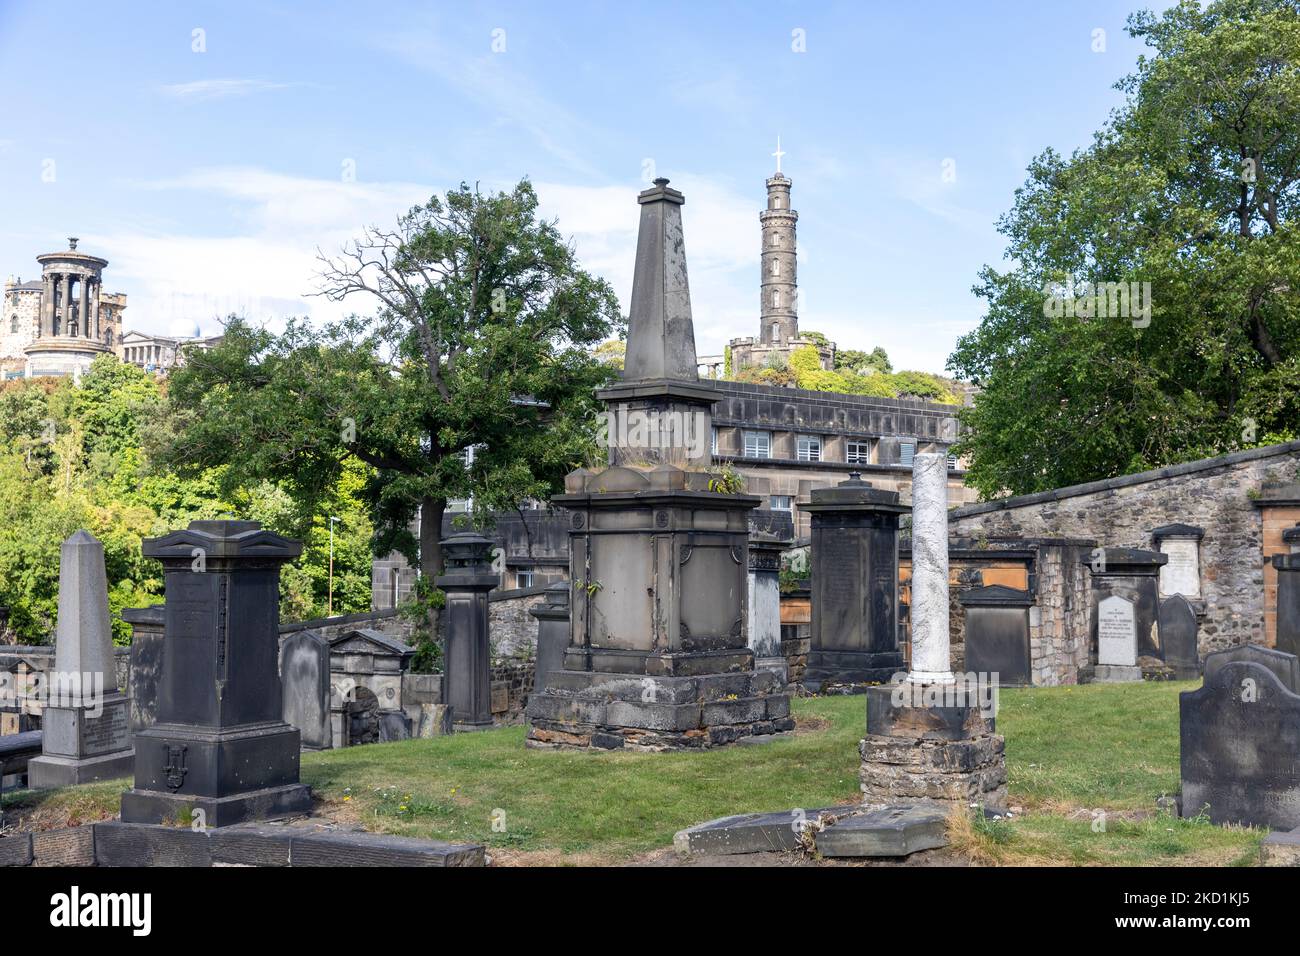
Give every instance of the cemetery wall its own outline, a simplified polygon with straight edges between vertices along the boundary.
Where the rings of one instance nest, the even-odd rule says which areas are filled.
[[[493,660],[506,658],[535,659],[538,621],[528,613],[529,609],[545,602],[545,585],[539,585],[529,588],[489,592],[489,631]]]
[[[1272,643],[1266,591],[1268,558],[1281,546],[1266,539],[1264,530],[1300,519],[1300,493],[1284,490],[1300,476],[1300,442],[1290,442],[1122,477],[958,508],[950,514],[950,528],[955,535],[988,541],[1051,536],[1094,540],[1101,546],[1153,549],[1152,530],[1167,524],[1186,524],[1204,528],[1199,550],[1202,619],[1199,640],[1200,655],[1241,643]],[[1087,648],[1078,648],[1079,616],[1088,612],[1064,603],[1063,590],[1040,580],[1041,593],[1061,593],[1062,606],[1040,603],[1039,639],[1059,645],[1059,653],[1079,660]],[[1077,580],[1083,572],[1053,565],[1039,571]]]

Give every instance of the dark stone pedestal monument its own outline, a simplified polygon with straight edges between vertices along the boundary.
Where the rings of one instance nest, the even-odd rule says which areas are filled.
[[[867,684],[886,682],[905,666],[898,644],[898,517],[911,511],[894,492],[875,489],[855,473],[836,487],[812,490],[810,503],[799,507],[811,514],[811,580],[812,584],[810,646],[803,684],[812,692],[861,692]]]
[[[1158,581],[1161,567],[1168,563],[1168,556],[1163,553],[1131,548],[1101,548],[1082,558],[1092,571],[1091,605],[1092,639],[1096,652],[1095,680],[1099,682],[1120,682],[1142,680],[1139,657],[1165,658],[1158,631]]]
[[[1204,812],[1216,824],[1232,823],[1290,830],[1300,826],[1300,696],[1296,683],[1297,659],[1292,655],[1248,645],[1207,655],[1203,687],[1180,695],[1180,756],[1183,816],[1194,817]]]
[[[958,598],[965,611],[965,666],[967,671],[987,675],[996,674],[999,686],[1028,686],[1032,684],[1029,611],[1034,602],[1029,592],[998,585],[963,590]]]
[[[453,729],[465,731],[492,727],[488,592],[500,585],[500,576],[491,569],[492,541],[474,532],[460,532],[442,541],[445,572],[434,581],[446,594],[446,604],[443,613],[446,652],[443,679],[443,701],[452,707]]]
[[[121,816],[124,822],[157,823],[200,818],[206,827],[224,826],[249,820],[306,812],[310,805],[310,789],[299,782],[300,733],[283,720],[278,660],[279,586],[280,566],[301,554],[301,543],[264,530],[255,521],[193,521],[187,529],[144,542],[143,555],[160,560],[165,572],[165,643],[156,723],[135,735],[135,787],[123,794]]]
[[[1275,555],[1270,559],[1277,575],[1276,646],[1279,651],[1300,655],[1300,553],[1294,553]],[[1300,546],[1300,528],[1285,531],[1282,538],[1290,544]]]
[[[538,621],[538,630],[534,685],[534,693],[539,693],[547,687],[550,673],[563,667],[564,657],[569,641],[570,599],[570,583],[560,582],[547,587],[544,592],[545,602],[529,609],[529,614]]]
[[[579,468],[566,478],[566,493],[552,500],[570,512],[571,633],[562,668],[550,672],[545,689],[531,695],[526,710],[530,747],[670,749],[708,747],[793,729],[788,698],[776,673],[755,670],[753,652],[748,645],[748,515],[760,499],[737,492],[731,479],[711,471],[711,411],[719,393],[698,378],[681,219],[682,195],[661,179],[638,196],[641,212],[623,381],[597,394],[606,403],[611,467],[595,473]]]

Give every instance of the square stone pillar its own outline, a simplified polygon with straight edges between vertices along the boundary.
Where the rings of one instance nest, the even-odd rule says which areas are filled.
[[[756,511],[751,513],[749,521],[750,529],[748,570],[748,593],[749,645],[755,656],[756,667],[777,673],[784,683],[788,682],[788,667],[781,649],[780,577],[782,554],[793,542],[793,517],[786,512]]]
[[[143,555],[160,560],[165,573],[165,613],[163,662],[156,723],[136,734],[135,787],[123,794],[121,816],[124,822],[157,823],[198,820],[209,827],[305,812],[310,808],[310,789],[299,782],[300,733],[282,719],[282,685],[278,671],[280,566],[300,555],[303,544],[262,529],[256,521],[193,521],[187,529],[144,542]]]
[[[869,684],[887,681],[905,666],[897,639],[898,601],[898,529],[900,516],[909,512],[897,493],[874,488],[854,471],[849,479],[834,487],[810,491],[811,503],[798,505],[800,510],[811,514],[811,557],[812,613],[808,662],[803,681],[808,690],[859,693]]]

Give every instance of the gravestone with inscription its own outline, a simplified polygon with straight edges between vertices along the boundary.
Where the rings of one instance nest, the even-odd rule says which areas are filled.
[[[1185,524],[1170,524],[1155,529],[1150,533],[1156,550],[1166,556],[1168,562],[1159,569],[1159,595],[1163,598],[1179,593],[1190,600],[1199,600],[1202,596],[1199,553],[1200,542],[1204,536],[1204,528]]]
[[[1096,548],[1081,558],[1091,571],[1091,634],[1096,656],[1094,680],[1101,682],[1122,682],[1142,679],[1138,658],[1145,656],[1164,658],[1158,625],[1158,580],[1160,568],[1169,561],[1166,555],[1140,548]]]
[[[328,641],[316,631],[304,630],[292,634],[280,644],[279,664],[283,701],[283,720],[300,731],[302,748],[306,750],[329,749],[332,742],[330,710],[330,646]]]
[[[1162,601],[1159,610],[1159,631],[1165,654],[1164,661],[1174,670],[1174,680],[1193,680],[1201,674],[1198,651],[1198,621],[1194,610],[1188,599],[1181,594],[1175,594]]]
[[[165,614],[163,604],[140,608],[123,608],[120,618],[132,626],[132,640],[130,651],[130,662],[131,730],[133,734],[156,722],[158,692],[162,669],[162,654],[164,643]]]
[[[42,715],[42,755],[28,762],[29,783],[32,788],[49,788],[129,776],[133,761],[130,738],[129,700],[119,689],[111,632],[103,545],[89,533],[81,529],[64,541],[61,547],[55,667],[44,675],[49,693]]]
[[[156,724],[136,734],[135,786],[122,797],[121,817],[124,822],[159,823],[190,820],[210,827],[305,812],[310,806],[310,789],[299,782],[300,733],[283,719],[278,657],[280,566],[300,555],[303,544],[262,529],[256,521],[193,521],[187,529],[144,542],[143,555],[159,560],[165,572],[165,619],[163,665]]]
[[[808,689],[862,692],[868,684],[884,682],[905,666],[897,641],[898,591],[898,532],[900,516],[911,510],[899,502],[899,493],[875,488],[854,471],[847,480],[831,488],[812,490],[809,503],[799,507],[811,514],[811,610],[810,649],[803,683]]]

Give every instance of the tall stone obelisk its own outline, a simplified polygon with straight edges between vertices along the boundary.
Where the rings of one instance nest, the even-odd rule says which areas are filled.
[[[792,731],[788,696],[777,673],[755,669],[754,653],[748,644],[748,514],[761,500],[741,492],[733,477],[713,472],[710,442],[711,408],[719,393],[698,378],[681,216],[682,194],[660,179],[638,196],[640,222],[623,381],[597,393],[607,406],[611,466],[595,473],[580,468],[566,476],[566,493],[551,499],[569,513],[572,599],[569,638],[562,665],[550,671],[545,686],[529,697],[529,747],[662,750],[704,748]]]
[[[135,759],[129,737],[129,699],[119,691],[111,633],[103,545],[88,532],[81,529],[64,541],[61,548],[59,597],[54,671],[45,673],[48,695],[42,718],[43,754],[29,762],[29,783],[34,788],[49,788],[129,776]]]

